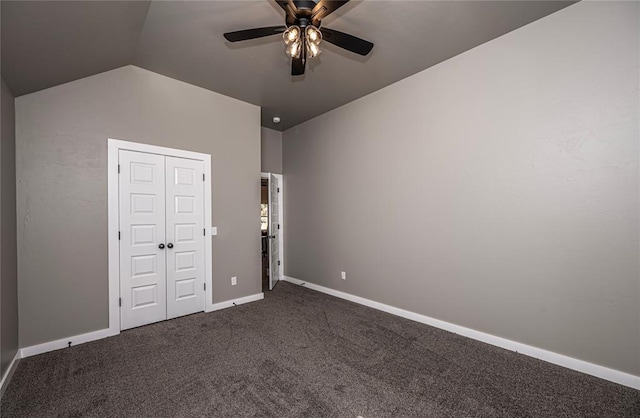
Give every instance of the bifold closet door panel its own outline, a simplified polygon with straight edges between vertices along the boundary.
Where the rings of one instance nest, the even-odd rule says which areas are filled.
[[[166,156],[166,210],[167,252],[167,319],[203,311],[205,303],[204,274],[204,168],[204,163],[200,161]]]
[[[160,155],[120,150],[119,155],[119,210],[120,232],[120,284],[121,306],[121,329],[123,330],[159,321],[166,319],[166,268],[165,229],[165,157]]]

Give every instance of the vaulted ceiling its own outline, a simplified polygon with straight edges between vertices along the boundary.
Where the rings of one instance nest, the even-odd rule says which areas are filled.
[[[354,34],[376,44],[368,57],[358,56],[324,42],[322,55],[308,62],[305,76],[290,76],[290,59],[285,55],[282,38],[278,36],[230,44],[222,36],[223,32],[284,23],[284,11],[271,0],[241,1],[2,1],[1,5],[1,64],[2,76],[16,96],[22,95],[130,64],[261,106],[263,126],[283,130],[370,93],[570,5],[573,1],[400,1],[354,0],[323,20],[323,26]],[[282,123],[273,125],[272,116],[281,116]]]

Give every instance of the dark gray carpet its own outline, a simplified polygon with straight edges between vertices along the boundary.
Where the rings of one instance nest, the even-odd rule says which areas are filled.
[[[112,417],[188,417],[207,416],[230,417],[507,417],[640,417],[640,392],[618,385],[290,284],[281,282],[264,300],[208,314],[198,314],[127,331],[118,336],[25,359],[21,361],[1,403],[1,417]]]

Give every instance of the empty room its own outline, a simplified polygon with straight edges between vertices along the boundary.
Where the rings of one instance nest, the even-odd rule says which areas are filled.
[[[1,106],[0,111],[0,417],[640,417],[640,1],[444,0],[0,1]]]

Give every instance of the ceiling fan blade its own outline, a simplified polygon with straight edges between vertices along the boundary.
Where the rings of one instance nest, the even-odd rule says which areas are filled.
[[[312,22],[315,26],[319,26],[320,20],[332,13],[339,8],[345,5],[350,0],[340,1],[324,0],[320,0],[313,8],[311,14],[312,18]]]
[[[294,18],[298,11],[296,6],[294,2],[291,0],[275,0],[276,3],[288,14],[289,14],[293,13],[293,17],[294,15]]]
[[[298,8],[292,0],[276,0],[276,3],[286,12],[285,18],[287,26],[295,24],[297,18]]]
[[[292,11],[294,17],[295,16],[296,16],[298,12],[298,11],[297,7],[293,1],[294,0],[287,0],[286,3],[288,4],[289,8],[288,7],[290,14]]]
[[[224,33],[224,38],[231,42],[235,42],[264,37],[277,34],[282,33],[286,30],[286,26],[280,25],[282,26],[275,26],[258,28],[243,30],[232,32]]]
[[[347,50],[363,56],[367,56],[375,44],[370,42],[346,33],[326,28],[321,28],[322,36],[323,40]]]
[[[294,76],[303,75],[305,72],[305,60],[303,54],[302,55],[301,53],[299,58],[293,58],[292,60],[292,64],[291,75]]]

